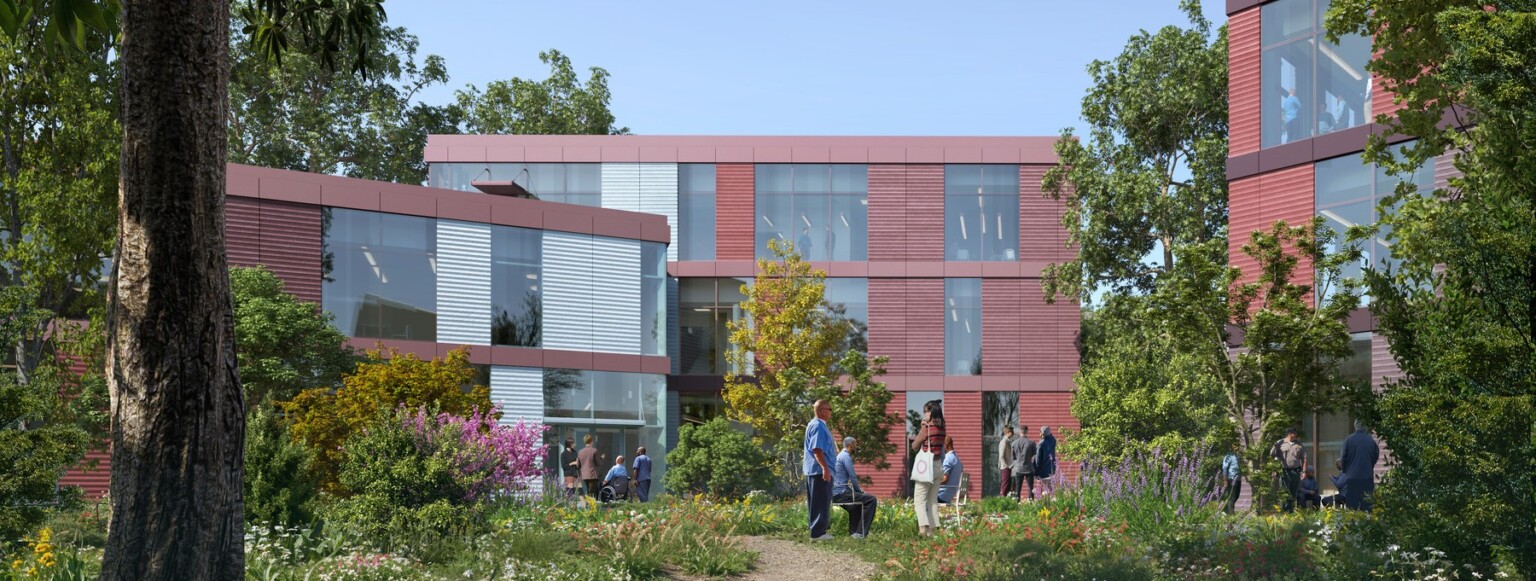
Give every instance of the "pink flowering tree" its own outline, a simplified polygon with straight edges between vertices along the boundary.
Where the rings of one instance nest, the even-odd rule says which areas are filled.
[[[467,418],[445,413],[431,415],[424,408],[401,414],[403,424],[424,456],[443,458],[450,463],[465,494],[464,501],[472,502],[496,494],[523,490],[542,476],[542,463],[546,447],[542,440],[547,426],[521,421],[505,426],[498,421],[501,414],[498,406],[486,412],[476,409]]]

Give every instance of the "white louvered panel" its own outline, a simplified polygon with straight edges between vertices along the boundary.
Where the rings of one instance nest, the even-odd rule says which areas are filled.
[[[593,236],[592,241],[592,275],[590,279],[593,308],[591,312],[592,351],[641,355],[641,242],[632,240]]]
[[[605,208],[629,211],[640,211],[640,163],[602,163],[601,205]],[[676,178],[674,166],[673,174],[674,190]]]
[[[544,410],[543,391],[543,373],[541,369],[520,367],[492,366],[491,374],[490,396],[493,403],[500,406],[502,414],[500,424],[511,425],[522,419],[529,423],[542,423]]]
[[[545,231],[543,237],[542,346],[547,349],[591,351],[593,346],[591,325],[593,308],[593,241],[590,235]],[[638,273],[632,278],[638,283]]]
[[[678,172],[676,163],[641,163],[639,167],[639,212],[666,216],[670,233],[670,243],[667,250],[667,260],[677,261],[678,189]]]
[[[437,340],[441,342],[480,345],[489,345],[491,332],[491,231],[489,225],[439,219],[437,226]]]

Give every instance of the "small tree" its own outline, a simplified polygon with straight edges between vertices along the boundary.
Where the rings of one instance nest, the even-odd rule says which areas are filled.
[[[244,489],[246,523],[291,526],[310,523],[313,515],[314,503],[318,490],[312,464],[313,453],[301,444],[292,440],[284,421],[268,403],[256,406],[249,416],[246,427]]]
[[[727,374],[724,394],[729,418],[754,428],[756,441],[780,457],[776,472],[787,478],[797,477],[804,427],[813,416],[809,405],[817,399],[828,399],[833,406],[832,431],[840,436],[854,436],[861,444],[854,453],[856,461],[873,463],[881,470],[888,465],[885,458],[896,449],[887,439],[890,426],[900,422],[900,416],[885,412],[892,395],[875,378],[884,373],[885,357],[873,357],[855,350],[844,351],[850,332],[848,320],[836,315],[825,299],[825,274],[804,261],[790,243],[773,240],[768,244],[775,258],[758,260],[759,273],[740,307],[750,318],[729,323],[731,348],[727,358],[733,370],[752,372]]]
[[[305,390],[292,400],[278,404],[292,418],[291,435],[313,450],[323,489],[339,493],[337,474],[345,444],[350,438],[381,418],[392,416],[398,408],[415,409],[425,407],[433,411],[468,417],[476,410],[489,410],[491,406],[488,387],[473,384],[475,373],[469,362],[467,348],[460,348],[449,353],[446,357],[423,361],[414,355],[395,352],[370,351],[355,372],[343,378],[343,387],[339,389],[317,388]]]
[[[338,386],[343,375],[352,371],[357,365],[356,353],[347,345],[347,337],[331,324],[331,315],[312,303],[302,302],[284,290],[284,283],[266,268],[260,266],[253,268],[232,268],[230,272],[232,294],[234,303],[237,356],[247,404],[253,407],[267,400],[288,400],[306,388],[328,388]]]
[[[731,425],[726,419],[718,417],[703,425],[685,425],[680,428],[678,445],[666,455],[668,469],[664,481],[666,488],[673,491],[686,491],[697,494],[711,494],[725,498],[740,498],[753,490],[766,490],[772,485],[771,471],[766,467],[769,456],[744,433]]]

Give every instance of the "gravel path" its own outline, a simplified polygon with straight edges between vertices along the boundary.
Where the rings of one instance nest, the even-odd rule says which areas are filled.
[[[761,537],[749,536],[743,538],[745,549],[760,553],[753,570],[741,579],[756,581],[780,580],[799,581],[821,581],[831,579],[846,581],[870,578],[877,567],[856,555],[810,547],[808,540],[800,542]]]

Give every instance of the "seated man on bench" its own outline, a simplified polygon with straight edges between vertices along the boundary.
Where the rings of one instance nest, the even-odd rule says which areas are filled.
[[[834,504],[843,508],[849,514],[849,530],[851,538],[863,538],[868,535],[876,513],[878,501],[874,496],[863,492],[859,485],[851,452],[855,447],[856,439],[852,437],[845,437],[842,451],[838,454],[834,467],[834,476],[832,492]]]

